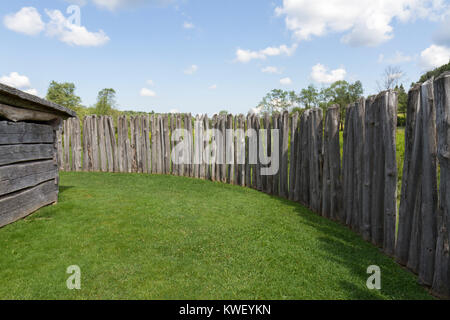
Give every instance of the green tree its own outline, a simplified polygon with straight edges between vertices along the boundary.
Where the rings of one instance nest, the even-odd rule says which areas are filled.
[[[316,87],[312,84],[310,84],[306,89],[302,89],[299,96],[300,100],[300,101],[304,106],[307,109],[317,107],[319,106],[319,93]]]
[[[407,103],[408,99],[408,95],[405,90],[403,86],[403,84],[399,85],[401,86],[396,86],[394,90],[398,92],[398,126],[405,126],[406,124]]]
[[[107,88],[103,89],[98,93],[97,102],[95,106],[95,113],[98,115],[113,115],[115,110],[116,102],[115,98],[116,94],[115,90],[111,88]]]
[[[329,88],[329,91],[326,93],[329,95],[330,101],[328,102],[328,106],[331,104],[335,104],[339,105],[341,117],[340,118],[340,126],[342,130],[345,117],[345,108],[350,104],[355,102],[362,96],[363,92],[363,87],[361,82],[357,81],[352,84],[344,80],[334,82]]]
[[[46,99],[67,108],[78,112],[81,107],[82,109],[81,102],[81,98],[74,93],[76,88],[74,84],[67,82],[59,83],[55,81],[52,81],[49,86],[46,97]]]
[[[258,104],[257,108],[259,108],[264,112],[271,114],[274,112],[279,112],[287,110],[288,111],[293,108],[299,105],[300,99],[294,91],[286,91],[278,89],[274,89],[264,97],[260,103]]]

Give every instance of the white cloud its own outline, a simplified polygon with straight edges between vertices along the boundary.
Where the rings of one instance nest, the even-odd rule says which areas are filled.
[[[280,74],[281,72],[277,67],[269,66],[266,67],[261,69],[261,70],[263,73],[276,74]]]
[[[38,95],[38,91],[36,89],[32,88],[31,87],[31,83],[28,77],[24,75],[20,75],[20,74],[16,72],[12,72],[8,75],[0,77],[0,83],[19,89],[27,93],[34,95]]]
[[[195,27],[193,23],[188,22],[184,22],[183,27],[183,28],[188,29],[193,29]]]
[[[140,92],[140,95],[144,97],[156,97],[156,93],[154,91],[147,88],[142,88]]]
[[[150,86],[154,86],[155,85],[153,80],[147,80],[146,83]]]
[[[419,62],[421,67],[425,70],[430,70],[445,64],[449,63],[450,57],[450,48],[445,46],[439,46],[434,44],[429,47],[421,52]]]
[[[7,76],[3,76],[0,78],[0,82],[4,84],[18,89],[29,88],[31,85],[29,78],[16,72],[12,72]]]
[[[334,70],[328,71],[327,67],[319,63],[312,67],[311,78],[315,81],[319,83],[329,84],[344,79],[346,75],[346,70],[342,68],[339,68]]]
[[[45,27],[45,23],[42,21],[41,16],[37,10],[33,7],[24,7],[16,13],[5,16],[3,20],[4,24],[7,28],[16,32],[23,33],[29,35],[36,35],[43,31]]]
[[[194,74],[198,69],[198,66],[196,65],[192,65],[183,71],[185,72],[183,73],[190,75]]]
[[[174,114],[180,113],[178,109],[171,109],[169,112],[169,113]]]
[[[259,59],[263,60],[270,56],[275,56],[282,55],[291,56],[295,52],[297,48],[296,43],[291,47],[284,45],[277,47],[268,47],[264,49],[257,51],[246,50],[238,48],[236,52],[236,61],[243,63],[246,63],[254,59]]]
[[[353,46],[375,46],[390,39],[394,36],[392,24],[394,19],[405,23],[419,18],[423,19],[434,20],[442,17],[449,8],[449,4],[441,0],[364,0],[339,0],[335,1],[323,0],[283,0],[283,4],[275,9],[276,15],[285,17],[285,23],[288,30],[292,31],[298,41],[309,40],[315,36],[323,36],[329,33],[344,33],[341,41]]]
[[[210,88],[207,89],[213,90],[217,89],[217,85],[215,84],[214,84],[208,87]]]
[[[280,79],[280,84],[285,85],[290,85],[292,84],[292,80],[288,77]]]
[[[88,31],[85,27],[70,23],[65,17],[59,10],[46,10],[47,14],[51,19],[46,28],[48,35],[52,37],[57,37],[61,41],[70,45],[81,46],[101,46],[105,44],[110,40],[108,36],[101,30],[97,32],[92,32]]]
[[[30,89],[25,90],[23,91],[29,94],[36,95],[38,95],[38,91],[36,89],[32,88]]]
[[[414,57],[407,55],[406,55],[400,51],[396,51],[394,56],[387,58],[382,54],[379,55],[379,57],[378,62],[381,63],[396,64],[400,64],[410,62],[415,59],[414,58]]]

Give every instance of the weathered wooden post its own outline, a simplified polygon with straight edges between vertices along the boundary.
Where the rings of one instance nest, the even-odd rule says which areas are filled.
[[[325,119],[324,148],[324,158],[322,191],[322,215],[333,220],[337,220],[341,216],[342,204],[341,184],[340,151],[339,121],[340,115],[340,109],[338,105],[335,105],[328,108]]]
[[[446,298],[450,298],[450,279],[449,234],[450,230],[449,226],[450,220],[450,120],[450,72],[445,72],[434,81],[434,92],[436,111],[437,143],[437,154],[440,166],[439,207],[437,221],[437,231],[436,262],[432,289],[433,293]]]
[[[295,184],[297,169],[297,152],[296,147],[297,149],[298,133],[298,112],[295,112],[292,116],[290,123],[290,148],[289,171],[289,200],[295,200]]]

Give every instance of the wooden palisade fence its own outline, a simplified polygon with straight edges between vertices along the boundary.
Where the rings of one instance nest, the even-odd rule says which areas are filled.
[[[124,116],[119,117],[115,129],[112,117],[102,116],[88,116],[83,120],[82,135],[79,120],[75,118],[65,121],[63,129],[58,132],[59,170],[72,171],[133,172],[140,173],[165,174],[198,178],[244,186],[299,202],[325,217],[343,223],[417,274],[421,283],[432,288],[432,292],[439,296],[450,297],[449,225],[450,221],[450,132],[450,72],[439,77],[415,86],[409,93],[405,139],[405,156],[401,189],[397,191],[396,133],[398,95],[393,91],[385,91],[375,96],[360,100],[346,108],[343,155],[341,159],[339,130],[340,112],[338,105],[330,107],[324,116],[322,109],[308,109],[301,114],[275,113],[271,115],[215,115],[210,119],[205,115],[193,117],[189,114],[159,114],[132,117],[128,119]],[[173,161],[172,152],[180,139],[187,147],[178,155],[183,161]],[[280,168],[272,175],[260,174],[278,158]],[[400,206],[397,213],[397,193],[401,191]],[[440,168],[440,185],[438,193],[438,164]]]

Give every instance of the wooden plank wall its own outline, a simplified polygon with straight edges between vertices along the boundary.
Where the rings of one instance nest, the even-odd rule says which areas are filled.
[[[7,121],[0,121],[0,227],[22,218],[42,207],[56,202],[58,194],[58,169],[62,167],[62,160],[58,162],[56,150],[61,147],[56,137],[57,133],[52,126],[42,124],[26,123],[15,123]]]
[[[309,109],[300,114],[279,113],[259,115],[254,114],[233,116],[225,114],[215,115],[210,119],[206,115],[176,114],[162,114],[127,118],[120,116],[115,129],[111,117],[88,116],[83,121],[83,135],[79,134],[79,120],[65,121],[63,130],[57,132],[58,167],[63,170],[72,170],[171,174],[245,186],[298,202],[325,217],[346,225],[417,274],[421,282],[433,288],[433,292],[446,297],[450,296],[449,242],[450,204],[449,122],[450,73],[439,78],[414,87],[409,93],[405,139],[405,156],[399,209],[397,213],[397,161],[396,156],[397,92],[385,91],[375,96],[360,100],[346,108],[343,150],[341,155],[339,127],[341,113],[339,106],[331,106],[324,115],[322,109]],[[46,157],[52,151],[42,146],[18,146],[29,149],[17,151],[32,158]],[[260,175],[271,163],[266,162],[276,156],[279,161],[279,170],[273,175]],[[185,162],[175,163],[171,157],[172,152],[181,142],[184,147],[180,157]],[[178,142],[173,140],[176,129],[186,129]],[[437,185],[438,165],[441,173],[439,189]],[[209,158],[215,159],[212,163],[204,163]],[[271,129],[280,129],[277,135]]]

